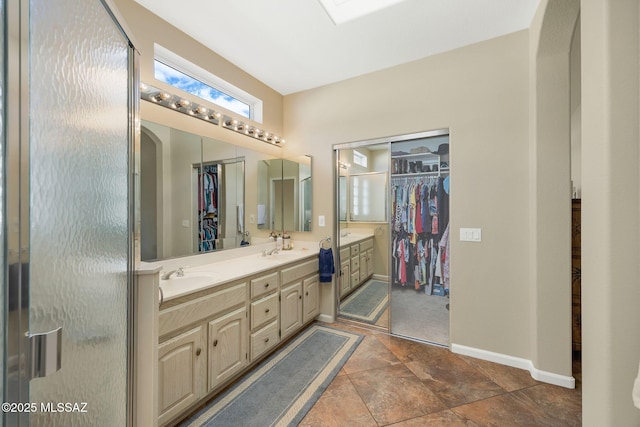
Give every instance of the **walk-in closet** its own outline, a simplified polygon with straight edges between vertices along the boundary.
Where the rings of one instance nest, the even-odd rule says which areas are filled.
[[[449,137],[447,130],[441,130],[334,146],[336,166],[337,222],[336,239],[339,248],[338,255],[337,305],[339,317],[345,320],[363,323],[386,330],[393,334],[445,346],[449,345],[450,280],[449,209],[450,180]]]

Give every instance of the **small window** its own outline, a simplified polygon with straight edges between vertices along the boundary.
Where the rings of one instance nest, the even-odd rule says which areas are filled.
[[[196,65],[190,62],[161,46],[155,45],[154,75],[156,79],[242,116],[261,123],[262,119],[262,101],[225,81]]]
[[[368,164],[368,159],[366,155],[354,149],[353,154],[353,163],[362,167],[367,168]]]

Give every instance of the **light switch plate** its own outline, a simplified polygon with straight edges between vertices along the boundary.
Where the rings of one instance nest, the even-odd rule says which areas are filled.
[[[318,215],[318,224],[320,227],[324,227],[325,225],[325,217],[324,215],[320,215],[319,217]]]
[[[460,228],[460,241],[481,242],[482,238],[481,229],[479,228]]]

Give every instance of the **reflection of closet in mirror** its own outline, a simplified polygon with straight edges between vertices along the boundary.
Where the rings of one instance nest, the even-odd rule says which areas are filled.
[[[217,227],[215,236],[209,233],[212,238],[207,250],[240,247],[245,224],[244,217],[244,179],[245,169],[244,156],[239,156],[237,146],[143,120],[141,126],[140,154],[140,256],[142,261],[148,261],[189,255],[200,252],[200,235],[205,235],[201,218],[207,215],[222,220],[223,228]],[[198,184],[205,177],[200,173],[203,164],[221,164],[217,180],[222,186],[217,189],[217,199],[214,204],[208,203],[203,208],[211,211],[200,213]]]
[[[195,230],[194,243],[194,252],[204,253],[225,248],[237,247],[243,244],[244,231],[244,157],[225,160],[204,162],[200,165],[194,165],[194,200],[198,201],[194,209],[198,226]]]
[[[389,321],[388,310],[389,272],[389,236],[387,196],[388,192],[389,143],[379,141],[371,143],[344,144],[336,146],[337,170],[337,201],[338,227],[337,234],[339,267],[338,282],[338,315],[343,319],[388,329]]]
[[[192,206],[192,195],[188,189],[192,188],[192,165],[199,165],[201,161],[201,137],[196,135],[148,122],[143,122],[141,129],[140,162],[140,222],[141,260],[150,260],[167,258],[191,254],[193,249],[193,236],[191,232],[194,218]]]

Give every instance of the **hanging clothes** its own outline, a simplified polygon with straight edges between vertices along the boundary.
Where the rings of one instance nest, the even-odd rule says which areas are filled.
[[[448,195],[444,188],[444,178],[433,176],[420,176],[416,177],[392,177],[391,194],[392,266],[393,285],[406,286],[409,282],[417,290],[424,289],[425,293],[432,294],[435,285],[440,285],[439,289],[449,289],[449,245],[448,220],[449,216]]]

